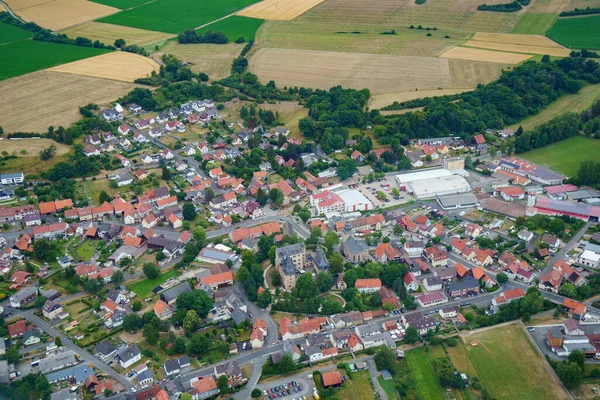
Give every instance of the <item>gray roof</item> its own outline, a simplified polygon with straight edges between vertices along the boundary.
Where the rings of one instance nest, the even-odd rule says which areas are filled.
[[[236,324],[240,324],[241,323],[245,320],[250,320],[250,319],[247,313],[241,310],[236,308],[231,314],[231,318]]]
[[[71,392],[69,388],[54,392],[51,395],[51,400],[78,400],[78,396],[76,392]]]
[[[192,289],[190,285],[190,284],[186,281],[176,286],[163,292],[161,295],[166,301],[167,303],[175,299],[181,294],[187,292],[192,292]]]
[[[321,247],[317,247],[316,252],[314,259],[315,264],[319,270],[327,270],[329,267],[329,263],[323,249]]]
[[[240,367],[237,362],[233,361],[230,361],[230,362],[223,364],[215,366],[215,370],[218,375],[223,374],[225,374],[230,377],[243,374],[242,373],[242,371]]]
[[[141,354],[141,353],[140,349],[137,344],[134,343],[133,345],[129,346],[119,349],[118,353],[118,357],[124,362],[128,361]]]
[[[473,278],[469,276],[466,277],[466,278],[461,281],[456,282],[449,284],[449,288],[450,292],[459,291],[472,288],[478,288],[479,286],[479,282]]]
[[[116,347],[110,342],[109,341],[105,341],[96,345],[94,348],[96,352],[104,356],[106,356],[116,351]]]
[[[320,347],[318,346],[306,346],[304,350],[306,355],[310,356],[309,357],[314,354],[322,353],[322,351]]]
[[[281,247],[276,249],[278,257],[282,258],[302,253],[305,247],[304,243],[296,243],[298,244],[294,244]]]
[[[137,378],[138,382],[142,382],[148,380],[148,379],[152,380],[154,379],[152,373],[149,369],[146,369],[140,373],[136,376],[136,380]]]
[[[95,375],[93,369],[86,364],[82,364],[76,366],[67,368],[47,374],[46,377],[49,381],[57,381],[69,379],[72,375],[77,383],[81,383],[89,376]]]
[[[311,346],[322,345],[327,344],[329,343],[329,339],[326,335],[316,334],[312,334],[308,336],[307,335],[306,342]]]
[[[9,298],[12,300],[21,302],[33,295],[37,293],[38,288],[35,286],[28,286],[23,288]]]
[[[23,342],[27,341],[30,337],[34,337],[39,338],[41,337],[41,333],[39,329],[35,328],[33,328],[26,331],[23,337]]]
[[[282,270],[285,275],[295,275],[297,270],[295,265],[292,259],[288,257],[285,257],[282,262],[281,267]]]
[[[441,285],[443,282],[441,278],[437,276],[430,276],[426,278],[425,281],[427,281],[427,285],[430,286]]]
[[[369,325],[365,325],[357,327],[357,332],[361,337],[370,336],[381,333],[381,329],[377,325],[373,324],[367,324]]]
[[[75,353],[69,350],[69,351],[45,358],[40,360],[39,364],[39,368],[40,372],[44,373],[52,371],[56,369],[62,368],[70,364],[75,364],[77,361],[75,357]]]
[[[212,248],[205,248],[201,251],[200,255],[204,257],[220,261],[221,262],[225,262],[232,257],[232,253],[220,251]]]
[[[163,368],[167,374],[170,374],[175,371],[180,370],[180,366],[179,361],[178,359],[174,359],[172,360],[167,360],[164,364]]]
[[[472,193],[463,193],[461,194],[455,194],[442,196],[438,196],[437,200],[440,205],[444,208],[455,207],[461,205],[474,205],[479,203],[477,197]]]
[[[592,251],[592,252],[600,254],[600,245],[598,245],[591,243],[587,243],[584,248],[584,250]]]
[[[9,365],[7,360],[0,360],[0,384],[5,384],[9,383]]]
[[[344,243],[344,248],[348,251],[353,254],[359,254],[363,253],[368,250],[366,246],[361,242],[360,242],[353,237],[351,235]]]

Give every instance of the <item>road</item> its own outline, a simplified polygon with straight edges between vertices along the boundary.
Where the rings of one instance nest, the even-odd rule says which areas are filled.
[[[373,359],[369,359],[367,362],[368,370],[372,380],[379,399],[387,400],[388,399],[387,395],[381,386],[377,378],[379,374],[376,367],[375,363]]]
[[[551,257],[548,263],[539,276],[542,276],[550,271],[558,260],[564,259],[568,251],[580,240],[590,227],[593,223],[589,220],[560,250]]]

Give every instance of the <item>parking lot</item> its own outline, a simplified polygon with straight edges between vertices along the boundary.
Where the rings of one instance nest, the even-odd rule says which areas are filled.
[[[313,382],[306,379],[304,375],[298,375],[293,377],[289,377],[266,384],[257,385],[257,388],[263,392],[263,398],[273,400],[273,399],[300,400],[304,400],[311,398],[314,388],[314,384],[310,385]]]
[[[373,209],[382,208],[393,207],[401,205],[413,200],[412,196],[407,195],[405,192],[400,191],[400,196],[396,199],[392,193],[393,188],[399,188],[393,174],[377,180],[375,180],[369,183],[357,183],[350,186],[357,190],[373,203]],[[383,192],[387,198],[386,200],[382,200],[377,196],[379,191]]]

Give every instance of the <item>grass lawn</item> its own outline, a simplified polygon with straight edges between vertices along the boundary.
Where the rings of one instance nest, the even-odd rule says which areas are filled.
[[[138,6],[150,1],[152,0],[90,0],[94,2],[123,10]]]
[[[518,34],[544,34],[548,31],[556,19],[557,15],[553,13],[528,13],[530,12],[524,14],[515,27],[511,33]]]
[[[549,121],[558,116],[567,112],[581,112],[589,109],[600,96],[600,84],[584,86],[577,94],[570,94],[561,97],[537,114],[527,118],[519,123],[513,125],[512,128],[516,130],[518,126],[522,126],[524,130],[530,130],[538,125]]]
[[[148,279],[143,279],[139,281],[133,283],[129,285],[129,289],[135,293],[141,298],[144,299],[152,295],[152,289],[158,285],[162,284],[170,278],[176,277],[180,275],[180,272],[175,270],[169,270],[168,272],[162,273],[160,277],[156,279],[152,280]]]
[[[371,379],[370,375],[367,370],[358,372],[352,373],[352,381],[354,385],[355,390],[360,400],[374,398],[374,388]]]
[[[79,246],[76,250],[77,254],[81,257],[82,260],[86,262],[90,260],[92,256],[94,251],[98,246],[100,242],[91,240],[87,240]]]
[[[424,348],[418,348],[404,353],[408,362],[419,393],[424,400],[444,400],[445,397],[440,386]]]
[[[465,346],[492,398],[497,399],[568,399],[567,394],[561,387],[551,374],[550,367],[535,349],[520,326],[516,325],[511,325],[490,330],[463,338]]]
[[[340,388],[336,389],[335,392],[336,396],[340,399],[349,400],[363,400],[358,397],[352,380],[347,379]],[[342,373],[343,375],[347,375],[343,372]]]
[[[235,12],[256,2],[256,0],[223,0],[217,3],[207,0],[200,0],[191,2],[187,0],[157,0],[147,4],[100,19],[98,22],[102,22],[176,34],[188,29],[193,29],[210,22]]]
[[[84,182],[82,182],[87,193],[92,199],[93,204],[99,204],[99,197],[101,192],[105,190],[108,195],[112,196],[116,193],[117,189],[110,188],[109,183],[111,182],[107,179],[98,179],[94,181],[92,180],[87,180]],[[118,188],[122,190],[124,188]]]
[[[524,158],[533,162],[559,171],[570,177],[575,176],[582,161],[589,160],[597,160],[600,149],[600,140],[581,136],[571,138],[554,144],[548,147],[534,150],[520,155],[520,157]]]
[[[15,41],[29,38],[33,36],[33,32],[28,31],[24,29],[8,24],[0,22],[0,43],[6,43]]]
[[[396,390],[395,387],[393,379],[384,380],[382,376],[378,376],[378,381],[388,397],[389,400],[398,400],[399,398]]]
[[[600,16],[591,16],[571,18],[561,18],[557,20],[547,32],[547,36],[553,40],[567,47],[573,48],[600,49]]]
[[[233,42],[240,37],[244,38],[246,42],[254,40],[256,32],[263,22],[262,19],[251,18],[239,16],[232,16],[223,20],[216,22],[198,30],[198,31],[203,33],[208,31],[215,32],[223,32],[227,37],[230,42]]]
[[[0,46],[0,80],[9,78],[70,62],[110,52],[110,50],[85,47],[29,40],[22,41],[5,44]]]

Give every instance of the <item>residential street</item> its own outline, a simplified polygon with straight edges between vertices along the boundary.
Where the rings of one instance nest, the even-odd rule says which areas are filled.
[[[378,372],[375,364],[374,359],[368,359],[367,362],[368,370],[374,385],[376,391],[378,395],[378,398],[385,400],[389,399],[388,398],[385,392],[381,386],[378,380],[379,372]]]

